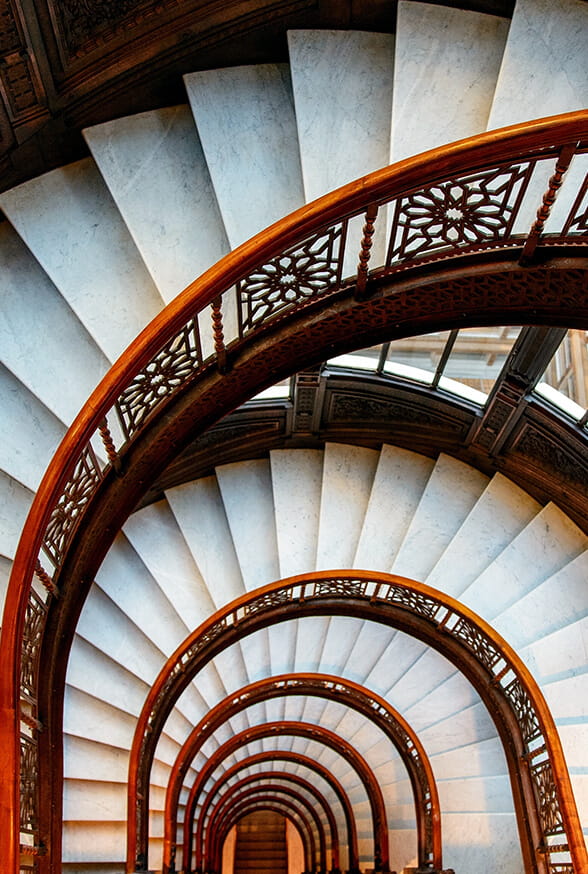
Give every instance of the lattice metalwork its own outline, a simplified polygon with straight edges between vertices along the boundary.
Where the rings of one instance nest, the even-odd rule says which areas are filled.
[[[336,289],[340,283],[346,224],[340,223],[325,231],[321,232],[294,246],[255,270],[237,284],[240,332],[242,336],[285,310]]]
[[[550,760],[530,764],[530,771],[535,788],[543,830],[545,835],[559,835],[565,832],[556,786]]]
[[[508,685],[504,687],[504,693],[509,700],[515,712],[522,734],[524,741],[528,745],[534,740],[542,735],[542,732],[537,713],[518,677],[515,677]]]
[[[37,700],[38,657],[42,639],[44,626],[47,610],[46,606],[33,589],[31,589],[25,615],[25,620],[21,659],[21,695],[33,701]]]
[[[433,619],[439,610],[440,606],[438,602],[404,586],[390,585],[387,588],[384,598],[387,602],[393,603],[404,607],[412,612],[430,619]]]
[[[193,318],[170,339],[154,357],[135,377],[119,397],[116,407],[126,439],[130,438],[153,410],[182,386],[198,369],[202,363],[202,353],[199,329],[197,319]]]
[[[308,593],[305,588],[304,597],[311,597],[314,599],[331,596],[343,596],[360,597],[366,594],[367,584],[362,581],[336,578],[317,581],[314,583],[312,593]]]
[[[453,627],[451,633],[465,642],[481,663],[485,665],[490,672],[502,658],[501,654],[486,636],[467,619],[462,617]]]
[[[588,173],[587,173],[582,186],[575,200],[567,220],[562,231],[562,235],[575,234],[588,235]]]
[[[446,249],[452,250],[473,249],[501,241],[509,235],[535,163],[525,162],[491,169],[459,178],[452,178],[404,196],[396,202],[389,244],[386,266],[436,253]]]
[[[63,489],[61,496],[50,517],[43,543],[43,548],[56,567],[60,567],[73,532],[83,514],[84,507],[90,499],[101,477],[100,468],[91,445],[87,445],[79,458],[71,478]]]
[[[35,835],[38,828],[38,801],[37,796],[38,788],[38,750],[36,740],[21,734],[20,741],[20,828],[21,832]]]

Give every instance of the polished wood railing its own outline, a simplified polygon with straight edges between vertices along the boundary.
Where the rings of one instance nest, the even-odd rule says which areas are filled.
[[[569,162],[588,150],[588,112],[579,112],[492,132],[409,159],[360,179],[298,210],[238,248],[194,282],[147,327],[110,371],[74,421],[43,479],[24,528],[8,589],[0,648],[3,670],[0,680],[0,767],[16,777],[3,786],[0,796],[0,826],[7,870],[16,873],[21,840],[31,853],[44,851],[38,842],[39,798],[37,782],[39,651],[47,615],[61,599],[61,569],[98,491],[108,477],[122,474],[131,449],[182,392],[216,368],[221,373],[230,369],[236,353],[262,336],[267,329],[318,303],[350,294],[360,301],[376,282],[420,267],[500,251],[518,251],[522,263],[531,263],[538,247],[575,246],[588,243],[586,214],[587,180],[571,171],[572,195],[548,218]]]

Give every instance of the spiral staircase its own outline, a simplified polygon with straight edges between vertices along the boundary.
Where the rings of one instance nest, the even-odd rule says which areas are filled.
[[[107,122],[83,131],[91,156],[0,194],[1,332],[0,406],[3,421],[0,466],[0,581],[5,591],[24,521],[45,470],[78,410],[133,339],[195,277],[268,225],[338,186],[418,152],[504,125],[583,108],[588,101],[588,5],[580,0],[517,0],[512,19],[400,0],[395,34],[293,30],[289,35],[290,66],[271,64],[188,73],[184,78],[188,103]],[[417,580],[457,600],[485,620],[513,647],[539,685],[558,728],[584,833],[588,832],[586,639],[588,535],[554,503],[541,504],[500,472],[491,476],[442,452],[434,458],[386,443],[376,450],[341,441],[314,448],[275,449],[261,457],[218,465],[211,474],[172,486],[130,515],[107,552],[79,618],[67,668],[63,723],[63,871],[72,874],[119,874],[138,862],[127,847],[129,765],[137,723],[150,689],[167,660],[195,628],[235,599],[283,577],[335,569],[363,569]],[[495,724],[479,694],[450,660],[414,636],[355,615],[295,617],[256,631],[229,646],[201,670],[178,698],[157,743],[149,784],[148,870],[160,871],[165,862],[165,796],[174,763],[192,729],[216,705],[248,685],[275,675],[314,674],[345,677],[382,696],[410,725],[427,753],[438,789],[443,839],[443,865],[456,871],[518,874],[525,870],[506,755]],[[368,718],[329,698],[289,695],[254,704],[234,714],[202,747],[186,772],[179,799],[176,867],[187,872],[191,863],[181,857],[183,817],[191,786],[209,757],[230,738],[261,723],[300,722],[334,731],[365,757],[384,796],[390,867],[398,871],[417,867],[417,829],[411,784],[398,749]],[[250,741],[224,760],[216,776],[252,756],[265,753],[280,769],[316,784],[333,810],[341,844],[341,869],[350,867],[343,810],[331,787],[304,765],[278,758],[281,751],[307,757],[327,767],[348,793],[357,825],[360,868],[374,868],[372,813],[366,788],[345,756],[309,737],[276,735]],[[267,773],[267,764],[245,765],[238,776]],[[379,230],[373,239],[376,264],[384,249]],[[33,856],[23,856],[21,871],[31,870]]]

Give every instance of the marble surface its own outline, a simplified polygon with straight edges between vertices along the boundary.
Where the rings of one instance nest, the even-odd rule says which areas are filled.
[[[0,444],[0,468],[32,491],[36,490],[48,464],[65,433],[65,426],[0,363],[0,404],[3,438]]]
[[[525,492],[501,474],[495,474],[469,515],[427,578],[426,583],[457,598],[511,542],[540,510],[540,505]]]
[[[215,471],[246,591],[256,588],[279,578],[279,574],[272,488],[269,461],[255,460],[221,466]]]
[[[89,158],[48,173],[0,195],[0,206],[35,257],[108,359],[113,362],[136,335],[162,308],[163,302],[93,161]]]
[[[209,592],[217,609],[243,594],[245,589],[216,478],[212,476],[173,488],[166,493],[166,497],[200,573],[205,581]]]
[[[81,637],[76,635],[68,664],[66,680],[68,687],[78,689],[96,698],[110,702],[116,709],[135,715],[139,714],[149,690],[148,684],[119,663],[115,661]]]
[[[506,45],[488,124],[489,129],[528,120],[585,108],[588,104],[588,66],[585,61],[588,50],[588,7],[583,3],[571,0],[517,0]]]
[[[84,137],[150,273],[164,300],[168,302],[193,280],[228,252],[229,246],[204,155],[189,107],[182,104],[111,121],[85,130]]]
[[[305,194],[307,200],[311,200],[358,177],[389,164],[389,122],[392,103],[394,38],[390,35],[359,32],[298,30],[289,33],[288,40]]]
[[[32,492],[19,482],[0,470],[0,555],[10,559],[14,557],[24,523],[34,496]]]
[[[316,561],[323,465],[323,452],[319,450],[275,450],[270,453],[272,483],[280,572],[282,578],[314,570]]]
[[[388,572],[395,555],[403,539],[434,465],[434,460],[401,448],[385,445],[381,451],[359,540],[352,567]]]
[[[512,645],[518,648],[526,646],[539,638],[548,638],[560,630],[564,640],[569,626],[588,613],[588,588],[585,583],[588,576],[588,551],[582,553],[520,599],[496,619],[501,632]],[[553,656],[563,648],[559,643],[557,647],[549,645]]]
[[[184,635],[193,630],[215,610],[215,604],[202,577],[167,501],[160,501],[142,509],[131,515],[124,527],[125,534],[136,551],[142,563],[149,571],[177,616],[186,630]]]
[[[508,21],[497,16],[423,3],[416,3],[399,0],[398,9],[394,69],[394,95],[392,109],[391,161],[396,161],[417,153],[482,132],[486,128],[508,31]]]
[[[588,538],[553,504],[548,504],[470,586],[461,595],[461,601],[490,622],[502,612],[586,549]]]
[[[331,569],[352,567],[378,461],[378,453],[374,450],[341,444],[327,444],[324,453],[323,472],[316,565],[317,569]]]
[[[51,281],[8,222],[1,222],[0,227],[0,336],[1,358],[6,367],[64,423],[69,424],[108,368],[108,362]]]
[[[183,77],[231,246],[235,247],[267,226],[303,205],[304,198],[291,84],[287,65],[260,64],[193,73]]]
[[[391,572],[418,580],[424,581],[465,520],[479,498],[488,482],[488,478],[480,472],[457,460],[442,454],[437,461],[409,527],[392,565]]]

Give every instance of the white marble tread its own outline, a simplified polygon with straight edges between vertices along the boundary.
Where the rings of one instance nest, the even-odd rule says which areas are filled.
[[[2,440],[0,444],[0,468],[32,491],[36,491],[45,470],[65,433],[65,426],[0,363],[0,430],[2,434]]]
[[[493,15],[425,3],[417,3],[400,0],[398,7],[394,70],[394,96],[392,110],[391,162],[485,131],[488,119],[509,27],[509,21]]]
[[[406,534],[392,565],[391,572],[417,580],[424,581],[471,511],[488,483],[488,477],[471,467],[449,456],[441,454],[431,474]]]
[[[192,73],[184,77],[186,88],[208,165],[230,244],[234,248],[264,228],[303,205],[304,197],[291,84],[287,65],[260,64]]]
[[[108,368],[108,360],[100,351],[84,327],[9,223],[0,222],[0,346],[2,363],[65,424],[70,423]]]
[[[211,476],[167,490],[166,497],[199,572],[205,581],[211,598],[218,610],[245,592],[242,575],[224,508],[216,477]]]
[[[21,532],[33,499],[34,493],[17,480],[0,470],[0,554],[9,560],[14,557],[20,537]]]
[[[108,359],[113,362],[141,330],[162,308],[163,302],[92,159],[87,158],[34,179],[0,195],[0,206],[30,250]]]
[[[288,33],[289,53],[305,193],[308,202],[329,191],[388,164],[393,82],[393,62],[394,38],[390,35],[361,32],[296,30]]]
[[[588,544],[588,537],[553,504],[548,504],[461,595],[459,599],[489,622],[585,550]]]
[[[388,572],[412,518],[434,465],[433,459],[398,447],[384,445],[381,451],[352,567]]]
[[[255,460],[221,466],[215,471],[246,591],[252,590],[279,578],[278,556],[270,466],[267,460]]]
[[[498,472],[491,480],[459,530],[455,535],[426,580],[427,584],[457,598],[509,544],[541,509],[540,505],[525,492]]]
[[[588,104],[588,65],[585,60],[588,53],[588,6],[577,0],[517,0],[512,19],[488,124],[488,130],[519,122],[586,108]]]
[[[323,465],[323,452],[319,450],[297,450],[275,450],[270,453],[272,483],[279,561],[280,577],[283,578],[314,570],[316,561]]]
[[[325,446],[324,455],[316,565],[317,570],[352,567],[354,558],[370,496],[379,456],[378,451],[358,446],[330,443]]]
[[[84,137],[150,273],[163,299],[168,303],[185,287],[229,251],[229,246],[203,152],[189,107],[182,105],[147,112],[111,121],[85,130]]]
[[[145,565],[153,576],[169,604],[173,604],[175,612],[181,617],[185,635],[196,628],[215,611],[215,604],[202,577],[167,501],[159,501],[132,514],[125,524],[124,532]]]

